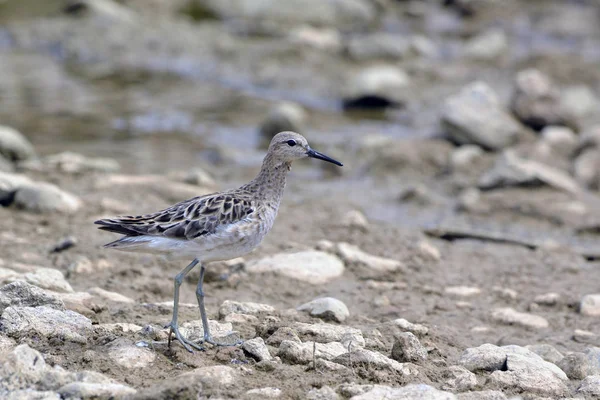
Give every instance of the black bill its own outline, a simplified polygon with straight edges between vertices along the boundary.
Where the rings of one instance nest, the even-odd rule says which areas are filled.
[[[326,155],[316,151],[312,149],[307,150],[307,154],[309,157],[318,159],[326,161],[335,164],[339,166],[343,166],[343,164],[342,163],[327,156]]]

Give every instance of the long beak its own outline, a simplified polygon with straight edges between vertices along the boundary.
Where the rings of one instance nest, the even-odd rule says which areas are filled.
[[[306,153],[309,157],[318,159],[326,161],[335,164],[339,166],[343,166],[343,164],[342,163],[327,156],[326,155],[309,148]]]

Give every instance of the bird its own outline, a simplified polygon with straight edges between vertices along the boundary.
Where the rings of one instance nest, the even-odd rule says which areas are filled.
[[[101,230],[122,234],[121,238],[104,245],[104,247],[128,252],[137,252],[167,255],[172,259],[193,259],[190,263],[174,277],[174,283],[172,320],[169,324],[168,347],[170,348],[173,334],[188,352],[205,349],[201,344],[206,343],[217,346],[228,346],[233,344],[216,342],[211,335],[204,303],[203,281],[207,263],[232,259],[248,254],[261,243],[274,224],[283,195],[287,176],[293,161],[310,158],[322,160],[342,167],[342,163],[311,148],[305,138],[299,133],[285,131],[275,135],[271,141],[259,172],[254,179],[238,188],[191,198],[154,213],[134,216],[123,216],[95,221]],[[178,323],[178,308],[180,287],[186,275],[200,263],[200,275],[196,290],[196,295],[204,332],[203,338],[197,343],[187,339],[181,334]],[[243,343],[239,341],[232,345]]]

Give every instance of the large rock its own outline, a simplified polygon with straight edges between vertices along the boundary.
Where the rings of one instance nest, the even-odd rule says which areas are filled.
[[[26,160],[34,156],[35,152],[31,143],[19,132],[11,127],[0,125],[0,154],[9,160],[14,161],[21,161]]]
[[[395,66],[387,65],[373,66],[364,69],[352,77],[346,86],[343,103],[344,109],[376,109],[402,105],[408,96],[407,89],[410,83],[410,79],[407,73]]]
[[[0,284],[8,283],[18,281],[24,281],[40,288],[49,290],[54,292],[65,293],[73,293],[73,290],[71,286],[66,280],[62,272],[56,269],[31,266],[22,266],[23,273],[14,271],[22,265],[13,265],[11,269],[0,267]]]
[[[571,379],[580,380],[590,375],[600,375],[600,348],[596,347],[588,348],[583,353],[575,352],[568,354],[556,363],[566,374]]]
[[[14,203],[16,207],[30,211],[42,213],[49,212],[58,212],[70,214],[75,212],[81,207],[81,200],[73,194],[67,192],[52,184],[43,182],[35,182],[21,187],[15,192]]]
[[[257,261],[248,263],[247,270],[250,273],[260,273],[271,272],[288,277],[313,284],[321,284],[326,283],[342,275],[344,270],[344,266],[340,259],[324,252],[316,251],[304,251],[299,253],[287,254],[279,254],[261,259]]]
[[[268,348],[264,341],[261,337],[257,337],[257,338],[246,340],[242,345],[243,350],[251,356],[258,361],[266,360],[270,360],[272,358]]]
[[[312,317],[313,316],[326,320],[332,320],[338,322],[343,322],[349,315],[349,311],[347,307],[344,303],[337,299],[329,297],[315,299],[296,308],[300,311],[308,311]]]
[[[448,98],[444,103],[441,114],[441,121],[450,139],[460,144],[475,144],[489,150],[499,150],[514,144],[519,138],[522,128],[516,120],[504,109],[493,90],[486,84],[482,82],[475,82],[462,89],[459,93]]]
[[[591,398],[596,398],[600,397],[600,375],[592,375],[583,379],[581,383],[577,389],[577,393],[587,396]]]
[[[60,310],[64,310],[65,306],[62,300],[56,296],[49,293],[35,286],[23,281],[17,281],[0,287],[0,314],[8,307],[21,307],[25,306],[29,307],[46,306]]]
[[[87,343],[87,338],[92,332],[92,325],[89,319],[75,312],[69,310],[65,311],[58,310],[45,306],[37,307],[9,307],[5,309],[0,318],[2,329],[6,334],[12,337],[18,338],[30,336],[36,336],[48,339],[58,338],[79,343]]]
[[[478,184],[481,189],[489,189],[514,186],[523,186],[527,185],[536,186],[543,184],[571,193],[576,193],[580,192],[580,188],[576,181],[563,171],[553,167],[531,160],[527,160],[520,157],[513,150],[505,150],[498,158],[492,169],[485,173],[480,179]]]
[[[565,125],[576,129],[577,125],[572,116],[562,107],[559,89],[554,84],[549,77],[536,69],[527,69],[518,73],[515,82],[515,90],[511,102],[511,109],[515,116],[526,125],[535,130],[540,130],[548,125]]]
[[[367,25],[373,21],[376,15],[374,6],[370,2],[363,0],[289,0],[285,2],[280,2],[276,0],[264,0],[260,1],[250,0],[202,0],[201,4],[215,14],[225,18],[239,18],[257,21],[267,21],[273,23],[279,23],[289,28],[289,25],[308,24],[318,26],[334,26],[340,28],[355,28]]]
[[[513,345],[500,347],[489,344],[485,344],[476,348],[468,348],[461,357],[460,362],[464,367],[471,371],[493,371],[488,378],[489,383],[503,389],[523,391],[544,396],[557,397],[564,396],[568,391],[565,383],[568,379],[565,373],[555,365],[544,360],[536,354],[525,348]]]

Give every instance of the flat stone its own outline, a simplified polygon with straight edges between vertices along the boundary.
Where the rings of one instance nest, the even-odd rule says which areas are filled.
[[[337,252],[342,259],[347,263],[352,264],[356,264],[372,270],[386,272],[393,272],[404,269],[405,267],[401,261],[375,256],[367,253],[363,251],[357,246],[342,242],[337,244]]]
[[[338,322],[343,322],[349,315],[349,311],[347,307],[344,303],[337,299],[329,297],[315,299],[296,308],[299,311],[308,311],[310,315],[325,320],[332,320]]]
[[[481,293],[481,289],[477,288],[478,287],[458,286],[449,286],[444,289],[444,293],[460,297],[469,297],[473,296],[478,295]]]
[[[401,318],[391,321],[391,324],[405,331],[411,332],[417,336],[424,336],[428,334],[429,328],[423,325],[419,324],[415,324],[410,322],[403,318]]]
[[[60,310],[64,310],[65,306],[61,299],[35,286],[23,281],[16,281],[0,287],[0,314],[8,307],[20,307],[24,306],[31,307],[41,306],[43,305]]]
[[[34,335],[43,337],[47,339],[54,338],[58,338],[79,343],[87,343],[87,337],[92,331],[92,325],[89,319],[75,312],[69,310],[65,311],[58,310],[45,306],[37,307],[9,307],[4,310],[0,319],[5,333],[12,337],[19,338]]]
[[[365,347],[365,341],[362,333],[359,329],[348,327],[323,323],[317,324],[310,324],[298,322],[292,325],[292,329],[302,338],[306,340],[312,340],[319,343],[338,342],[342,343],[346,347],[350,346],[353,347]]]
[[[34,148],[28,139],[22,134],[16,130],[8,126],[0,125],[0,154],[11,161],[20,161],[32,158],[35,154]]]
[[[406,377],[411,376],[417,376],[419,373],[418,369],[413,364],[407,363],[400,363],[385,356],[377,352],[364,349],[358,349],[353,351],[344,353],[333,359],[332,361],[350,368],[359,364],[364,363],[375,368],[388,369],[395,371]]]
[[[65,279],[61,271],[55,269],[32,266],[23,266],[22,270],[26,272],[17,272],[19,268],[14,265],[9,269],[0,267],[0,284],[5,284],[17,281],[24,281],[39,288],[61,293],[73,293],[73,289]]]
[[[154,362],[156,358],[156,354],[148,348],[140,347],[133,345],[113,345],[108,351],[109,358],[117,364],[127,369],[135,369],[146,368]]]
[[[258,361],[269,360],[272,358],[268,348],[264,340],[260,337],[258,337],[253,339],[247,340],[242,344],[242,349],[255,359]]]
[[[486,84],[482,82],[475,82],[465,87],[457,94],[450,97],[444,102],[441,119],[448,136],[454,141],[460,144],[474,144],[488,150],[499,150],[514,144],[519,138],[522,129],[518,122],[502,107],[496,93]]]
[[[363,393],[349,398],[352,400],[373,400],[382,399],[405,400],[419,399],[426,400],[455,400],[456,396],[452,393],[439,390],[431,386],[424,384],[410,384],[402,387],[393,387],[378,385],[371,385],[371,387]]]
[[[218,365],[213,366],[198,368],[180,375],[179,377],[186,378],[190,378],[201,383],[205,388],[216,389],[224,387],[229,387],[235,384],[238,379],[239,373],[233,368],[228,366]]]
[[[270,272],[313,284],[324,284],[342,275],[344,271],[344,266],[340,259],[327,253],[318,251],[303,251],[303,252],[288,254],[279,254],[261,259],[257,261],[248,263],[247,270],[250,273],[261,273]]]
[[[443,371],[444,381],[441,389],[462,392],[474,389],[478,385],[477,376],[473,373],[465,368],[461,366],[451,366]]]
[[[544,184],[569,193],[579,193],[581,190],[577,182],[566,173],[561,170],[533,160],[529,160],[521,158],[512,150],[506,150],[497,159],[493,167],[480,178],[478,185],[481,189],[490,189],[504,187]]]
[[[505,394],[500,391],[492,390],[484,390],[482,391],[474,391],[465,393],[461,393],[457,395],[457,400],[506,400],[508,399]]]
[[[138,392],[131,387],[121,384],[111,383],[72,382],[58,389],[62,399],[83,399],[106,400],[124,398],[133,395]]]
[[[492,344],[484,344],[474,348],[469,348],[464,351],[458,362],[468,370],[473,372],[480,371],[493,371],[501,369],[506,360],[506,352],[501,348]]]
[[[21,186],[17,191],[14,198],[14,205],[19,208],[38,213],[57,212],[71,214],[79,210],[82,203],[78,197],[61,189],[53,184],[42,182],[35,182]]]
[[[580,304],[579,310],[582,315],[591,316],[595,317],[600,316],[600,294],[589,294],[582,297]]]
[[[319,359],[321,358],[330,361],[342,354],[347,353],[347,349],[345,346],[338,342],[321,343],[311,342],[298,343],[293,341],[282,341],[277,354],[282,359],[294,364],[307,364],[314,359]]]
[[[395,341],[391,353],[391,358],[400,362],[418,362],[427,359],[427,350],[422,345],[417,337],[412,332],[403,332],[395,336]]]
[[[282,390],[278,388],[270,387],[265,387],[263,388],[251,389],[246,392],[244,396],[245,399],[264,399],[279,398],[282,394]]]
[[[120,303],[133,303],[136,301],[132,299],[119,293],[108,291],[98,287],[94,287],[88,290],[87,292],[104,300]]]
[[[539,295],[534,298],[534,302],[537,304],[547,306],[553,306],[558,304],[561,300],[561,295],[557,293],[551,292],[550,293],[546,293],[542,294]]]
[[[266,304],[255,303],[249,302],[241,302],[229,300],[225,300],[221,305],[219,309],[219,317],[223,318],[228,315],[233,314],[259,315],[260,314],[271,314],[275,312],[275,308],[270,305]]]
[[[493,310],[491,314],[492,319],[497,322],[510,325],[518,325],[526,328],[537,329],[543,329],[548,327],[549,323],[545,318],[528,313],[519,312],[511,308],[499,308]]]

